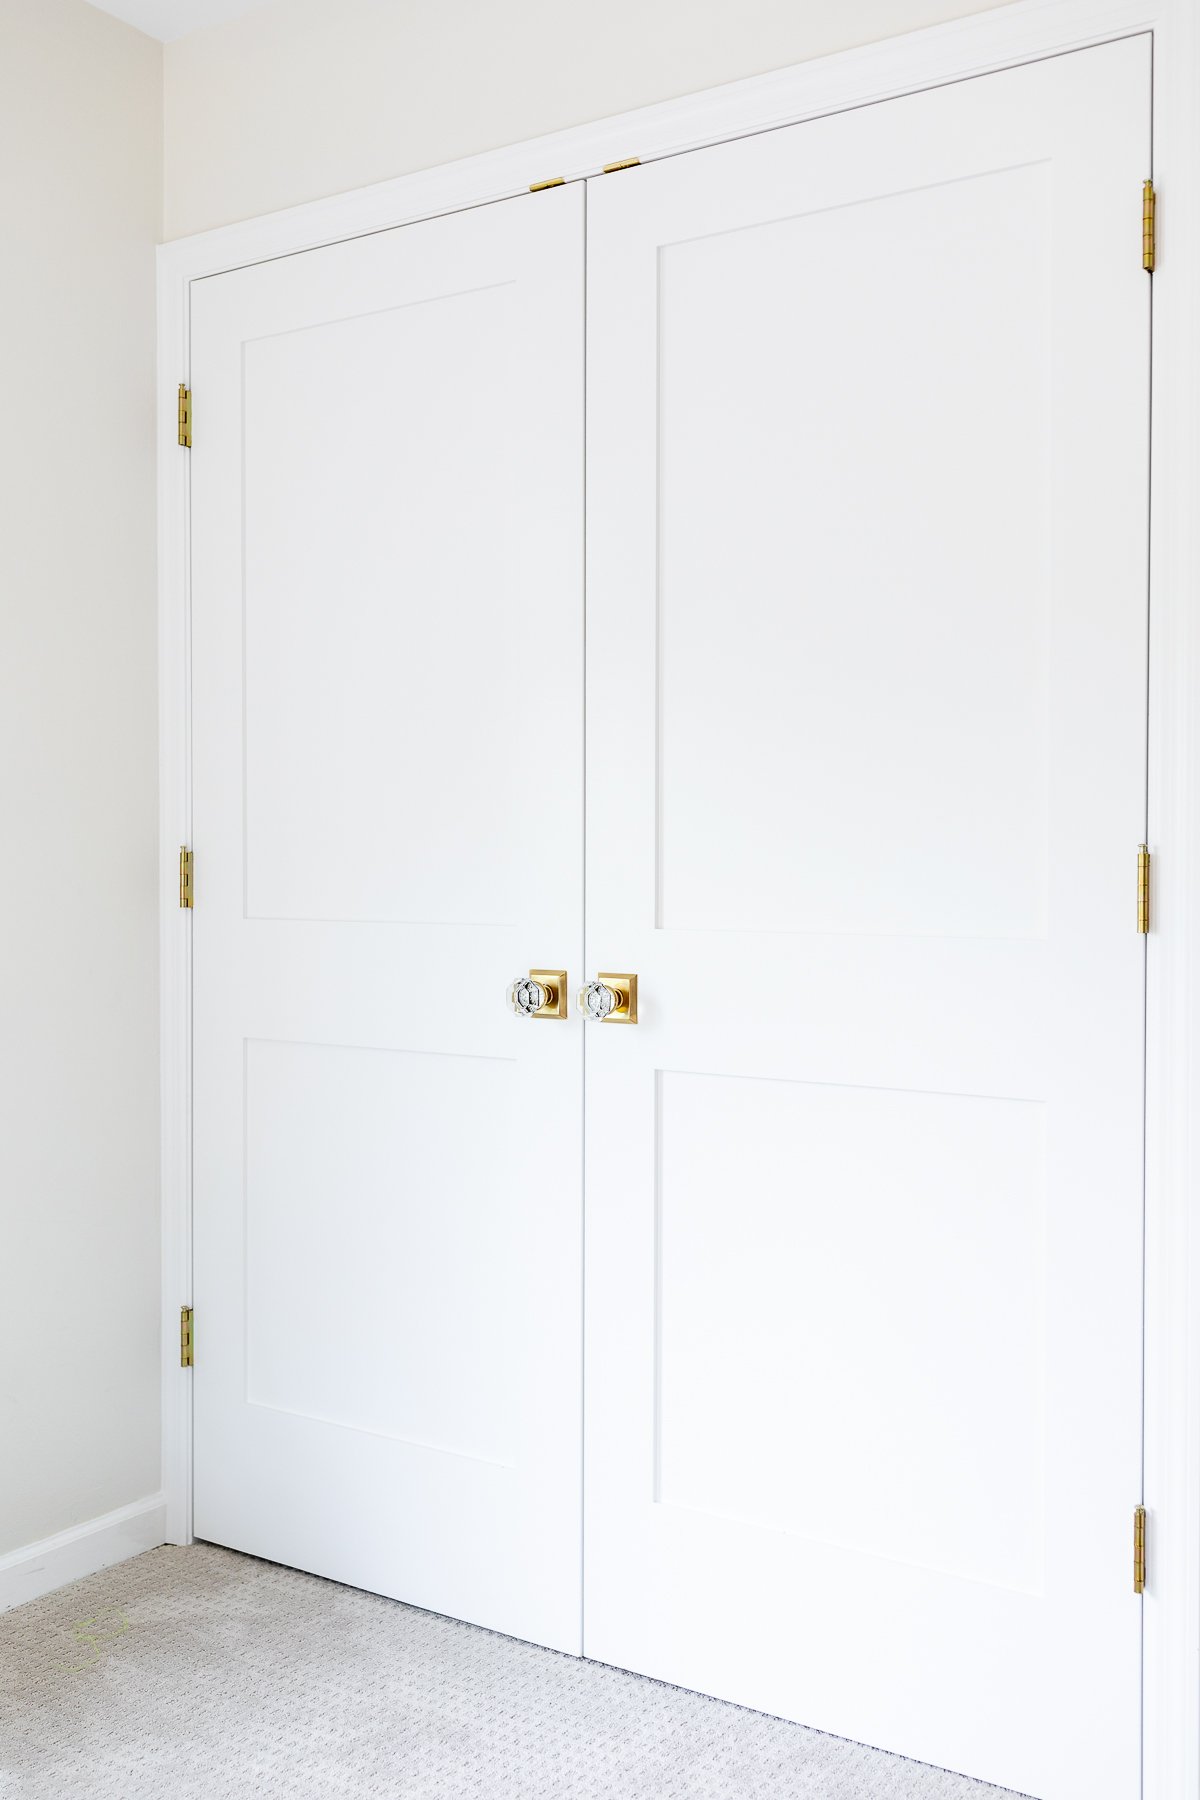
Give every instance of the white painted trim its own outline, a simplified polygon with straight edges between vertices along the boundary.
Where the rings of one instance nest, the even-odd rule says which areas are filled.
[[[170,242],[160,248],[160,265],[186,280],[523,193],[531,183],[556,176],[572,180],[598,175],[606,163],[636,155],[642,162],[820,116],[1138,31],[1155,29],[1183,0],[1019,0],[1016,4],[552,134],[360,189]]]
[[[1195,321],[1200,315],[1200,8],[1191,0],[1166,7],[1155,37],[1154,176],[1159,196],[1159,253],[1154,281],[1154,353],[1152,449],[1150,724],[1147,839],[1153,852],[1152,932],[1148,940],[1147,1047],[1146,1355],[1144,1496],[1148,1512],[1149,1583],[1144,1605],[1144,1800],[1196,1800],[1200,1787],[1200,1240],[1193,1223],[1200,1183],[1200,520],[1200,354]]]
[[[522,193],[530,184],[558,175],[572,181],[601,173],[604,164],[636,155],[645,163],[692,149],[911,92],[1138,31],[1152,31],[1181,0],[1019,0],[1017,4],[759,76],[524,142],[377,184],[173,241],[160,249],[161,262],[186,280],[280,256]]]
[[[185,1543],[190,1536],[191,1424],[189,1379],[177,1367],[178,1306],[190,1297],[190,933],[177,904],[175,857],[190,833],[190,806],[186,456],[175,446],[175,389],[188,367],[187,307],[190,281],[242,265],[502,198],[546,177],[583,178],[631,154],[649,160],[1146,30],[1155,37],[1154,172],[1159,194],[1160,249],[1154,291],[1151,735],[1147,833],[1155,856],[1154,927],[1148,945],[1147,1309],[1145,1502],[1149,1510],[1150,1582],[1144,1614],[1146,1652],[1144,1800],[1200,1800],[1200,1322],[1200,1233],[1191,1228],[1200,1171],[1200,507],[1200,334],[1200,10],[1193,0],[1018,0],[985,13],[165,245],[159,252],[162,894],[164,1473],[170,1539]],[[196,397],[197,430],[203,430],[203,397]]]
[[[0,1557],[0,1611],[8,1610],[166,1542],[166,1502],[160,1492]]]
[[[160,1070],[162,1227],[161,1231],[162,1467],[169,1542],[187,1544],[192,1537],[192,1391],[190,1375],[179,1366],[179,1310],[192,1299],[191,1182],[191,915],[179,906],[178,851],[191,841],[189,488],[186,452],[178,447],[176,410],[159,408],[158,456],[158,576],[160,816]],[[158,269],[158,392],[175,397],[179,383],[188,380],[188,317],[190,285],[163,256]]]

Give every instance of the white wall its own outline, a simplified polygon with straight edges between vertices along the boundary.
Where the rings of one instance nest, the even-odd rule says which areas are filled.
[[[153,426],[154,258],[161,194],[161,46],[78,0],[0,0],[0,189],[4,274],[0,287],[0,930],[0,1554],[155,1492],[159,1484],[156,1007],[156,778]]]
[[[247,16],[170,44],[165,51],[165,236],[174,237],[355,187],[932,23],[987,9],[1001,0],[287,0],[285,0],[277,0]]]

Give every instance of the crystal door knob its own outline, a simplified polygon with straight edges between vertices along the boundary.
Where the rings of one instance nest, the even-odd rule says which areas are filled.
[[[514,1012],[523,1017],[539,1019],[567,1018],[567,974],[565,970],[532,969],[527,976],[518,976],[510,985],[507,996],[509,1005]]]
[[[597,979],[578,991],[578,1007],[586,1020],[613,1023],[637,1023],[637,978],[636,974],[601,973]]]

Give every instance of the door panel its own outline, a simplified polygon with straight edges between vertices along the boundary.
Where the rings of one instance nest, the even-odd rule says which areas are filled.
[[[255,918],[350,919],[512,926],[516,918],[514,826],[522,801],[509,757],[481,760],[479,745],[508,740],[525,620],[514,619],[524,600],[495,576],[521,505],[521,468],[510,461],[497,468],[498,434],[515,428],[503,419],[501,396],[515,392],[522,285],[510,279],[246,342],[243,352],[245,439],[247,915]],[[374,767],[386,781],[386,796],[362,772]],[[404,779],[416,768],[436,771],[436,779]]]
[[[588,969],[639,973],[639,1023],[587,1027],[585,1653],[1053,1800],[1125,1800],[1138,1789],[1140,1607],[1131,1586],[1131,1512],[1139,1497],[1143,944],[1136,931],[1135,857],[1144,830],[1149,284],[1140,262],[1140,190],[1149,166],[1150,42],[1141,37],[627,171],[590,184],[588,295]]]
[[[728,229],[659,249],[658,490],[660,544],[657,924],[664,929],[790,930],[1042,936],[1045,924],[1050,391],[1048,169],[1045,163]],[[967,420],[989,459],[947,456]],[[998,325],[981,355],[978,295],[984,290]],[[1019,529],[997,533],[995,472]],[[953,854],[926,853],[955,820]],[[836,782],[805,779],[824,763],[840,771]],[[825,278],[799,286],[796,272],[815,269]],[[887,282],[881,287],[879,255],[887,244]],[[837,886],[819,877],[836,865]]]
[[[579,1650],[581,1024],[516,1019],[503,1005],[507,982],[528,968],[581,966],[583,198],[570,188],[385,233],[197,283],[192,308],[194,765],[196,1532],[206,1538],[575,1652]]]
[[[662,1071],[659,1080],[658,1307],[661,1354],[657,1394],[658,1503],[817,1538],[846,1548],[1037,1593],[1043,1582],[1045,1108],[1033,1102]],[[820,1446],[822,1482],[810,1480],[815,1446]],[[937,1256],[913,1256],[913,1244],[939,1247]]]
[[[521,1252],[511,1208],[480,1209],[475,1197],[494,1188],[491,1159],[520,1100],[514,1060],[329,1045],[251,1041],[246,1048],[246,1397],[249,1404],[321,1419],[487,1463],[515,1466],[519,1431],[507,1295],[494,1279],[496,1270],[515,1267]],[[302,1332],[294,1329],[296,1297],[315,1289],[318,1304],[305,1312]],[[354,1294],[352,1313],[319,1304],[321,1294]],[[469,1115],[473,1131],[447,1134],[445,1120]],[[396,1170],[404,1169],[405,1200],[397,1206]],[[327,1213],[330,1194],[339,1197],[335,1230]]]

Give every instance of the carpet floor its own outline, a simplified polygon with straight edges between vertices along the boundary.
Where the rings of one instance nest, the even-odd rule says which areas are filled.
[[[615,1669],[563,1655],[212,1546],[158,1549],[0,1616],[0,1794],[7,1800],[356,1800],[380,1796],[392,1800],[1011,1800],[1001,1790]]]

